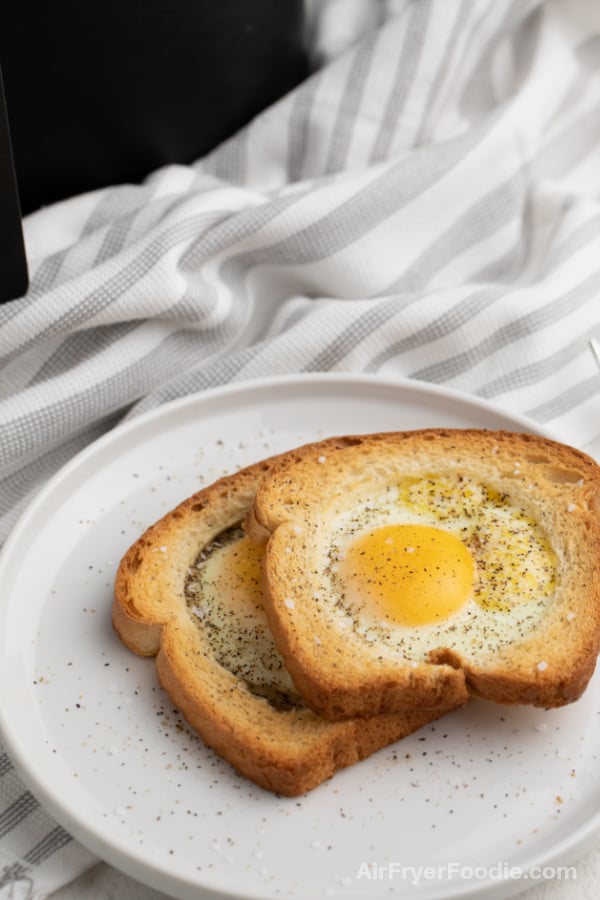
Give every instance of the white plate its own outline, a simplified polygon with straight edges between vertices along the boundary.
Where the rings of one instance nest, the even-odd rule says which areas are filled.
[[[476,400],[424,385],[360,376],[320,375],[258,381],[190,396],[130,422],[88,448],[61,471],[30,506],[6,544],[0,563],[0,667],[2,736],[26,783],[59,822],[93,851],[132,876],[179,898],[225,897],[282,898],[413,896],[415,875],[408,867],[432,867],[420,875],[419,897],[507,896],[532,884],[528,879],[501,880],[508,868],[566,864],[596,836],[600,810],[598,678],[578,703],[560,710],[506,709],[478,702],[346,771],[300,799],[278,799],[237,776],[189,731],[156,684],[153,660],[137,659],[120,644],[110,626],[112,580],[120,556],[143,529],[181,499],[225,471],[313,438],[335,434],[434,426],[469,426],[537,431],[533,423]]]

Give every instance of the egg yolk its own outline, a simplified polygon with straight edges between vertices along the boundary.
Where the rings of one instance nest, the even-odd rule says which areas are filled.
[[[475,567],[472,555],[463,542],[453,534],[435,527],[418,525],[388,525],[363,534],[349,546],[339,570],[347,590],[347,599],[369,605],[374,613],[400,625],[411,626],[435,623],[446,619],[461,608],[471,594],[475,575]]]
[[[229,554],[227,565],[223,567],[224,573],[222,580],[227,582],[230,590],[234,594],[243,590],[259,592],[261,583],[262,563],[264,548],[254,544],[245,536],[236,542],[233,549]]]

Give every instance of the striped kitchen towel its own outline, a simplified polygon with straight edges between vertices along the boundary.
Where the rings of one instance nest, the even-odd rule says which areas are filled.
[[[332,0],[311,2],[311,40],[316,69],[310,78],[207,157],[189,166],[170,166],[151,174],[143,184],[120,186],[74,198],[29,216],[24,224],[32,282],[27,296],[0,307],[0,542],[32,496],[74,454],[124,419],[193,391],[265,375],[328,370],[378,372],[447,385],[482,396],[552,427],[568,442],[591,449],[600,438],[600,373],[588,339],[600,336],[600,5],[582,0]],[[0,756],[0,897],[42,897],[92,863],[92,857],[46,816],[18,779],[7,756]]]

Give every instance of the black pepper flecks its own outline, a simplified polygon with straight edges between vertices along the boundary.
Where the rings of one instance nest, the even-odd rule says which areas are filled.
[[[244,550],[245,532],[239,522],[218,533],[201,551],[187,575],[184,588],[187,607],[191,617],[203,631],[217,662],[241,680],[249,692],[264,699],[275,708],[282,711],[304,706],[295,690],[281,656],[275,646],[262,606],[258,577],[253,576],[250,565],[244,569],[245,583],[243,588],[254,600],[250,604],[227,597],[222,584],[217,585],[215,580],[220,574],[211,572],[210,564],[218,554],[225,551],[229,554],[228,563],[244,563],[238,557]]]
[[[388,486],[380,497],[355,509],[343,519],[331,543],[321,575],[325,585],[325,593],[334,598],[333,607],[339,619],[348,621],[355,634],[371,644],[378,644],[400,653],[409,660],[420,660],[442,640],[445,647],[477,656],[495,652],[498,648],[526,635],[535,628],[551,602],[556,588],[557,567],[555,555],[541,527],[521,508],[514,506],[509,495],[460,473],[405,478],[396,486]],[[389,617],[367,609],[356,599],[350,600],[338,567],[345,548],[356,535],[390,523],[414,523],[449,529],[464,542],[475,560],[476,576],[471,598],[454,617],[437,623],[406,629],[394,626]]]

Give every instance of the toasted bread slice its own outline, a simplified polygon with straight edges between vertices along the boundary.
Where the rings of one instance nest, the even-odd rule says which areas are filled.
[[[265,560],[265,606],[271,631],[297,688],[310,708],[331,719],[426,707],[465,687],[471,694],[506,704],[522,703],[551,708],[579,698],[594,669],[600,641],[600,467],[588,456],[568,446],[527,434],[470,430],[424,430],[341,438],[306,447],[293,461],[277,466],[260,482],[246,528],[253,541],[268,542]]]
[[[468,701],[465,690],[440,699],[436,707],[336,723],[325,721],[302,703],[276,649],[264,615],[260,583],[261,551],[252,545],[239,527],[250,508],[258,480],[275,465],[294,458],[294,454],[253,466],[220,480],[186,500],[146,531],[126,553],[117,572],[113,610],[113,626],[126,645],[139,655],[155,655],[159,679],[172,701],[202,738],[236,769],[262,787],[291,797],[309,790],[341,768],[348,766]]]

